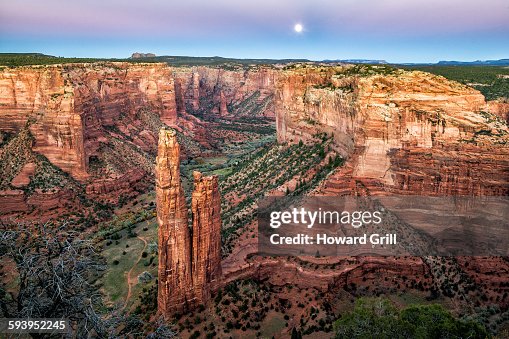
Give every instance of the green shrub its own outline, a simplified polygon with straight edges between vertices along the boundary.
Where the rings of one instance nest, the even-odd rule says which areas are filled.
[[[400,311],[388,300],[379,298],[371,299],[361,298],[356,301],[354,311],[345,315],[333,324],[336,331],[336,338],[429,338],[485,338],[488,334],[485,328],[479,323],[457,319],[441,305],[424,305],[410,306]]]

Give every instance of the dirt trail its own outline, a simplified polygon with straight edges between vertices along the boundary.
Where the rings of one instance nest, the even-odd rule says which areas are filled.
[[[129,271],[128,270],[127,277],[128,291],[123,308],[121,309],[123,310],[126,308],[129,301],[131,297],[132,291],[132,287],[136,282],[137,277],[131,277],[131,274],[134,269],[139,262],[141,261],[143,253],[146,250],[147,246],[147,241],[144,237],[137,236],[137,238],[144,242],[144,246],[137,260],[133,265]]]

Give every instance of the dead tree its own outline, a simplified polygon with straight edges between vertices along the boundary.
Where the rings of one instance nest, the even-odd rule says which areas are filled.
[[[14,290],[7,290],[1,285],[0,290],[0,316],[11,318],[65,318],[70,320],[75,334],[79,337],[91,337],[95,336],[108,337],[112,324],[104,321],[100,315],[96,313],[94,305],[101,300],[100,294],[90,283],[91,278],[101,269],[93,244],[87,240],[80,239],[77,233],[68,230],[65,226],[55,227],[48,225],[19,225],[8,227],[0,224],[0,259],[3,264],[4,278],[19,282]]]

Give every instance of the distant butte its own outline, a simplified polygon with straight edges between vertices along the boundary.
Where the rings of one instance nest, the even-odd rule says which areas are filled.
[[[156,55],[152,53],[142,53],[136,52],[131,55],[131,59],[145,58],[149,58],[156,57]]]

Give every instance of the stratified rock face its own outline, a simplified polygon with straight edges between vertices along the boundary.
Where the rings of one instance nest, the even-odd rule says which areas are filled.
[[[55,66],[37,68],[23,67],[12,69],[7,68],[0,72],[0,131],[18,132],[29,120],[34,121],[30,126],[30,130],[35,139],[34,150],[43,154],[54,164],[78,178],[86,178],[86,162],[84,154],[83,123],[80,114],[75,111],[74,89],[66,80],[61,67]]]
[[[114,187],[113,181],[102,188],[95,187],[93,182],[98,174],[101,180],[117,179],[121,175],[138,167],[143,167],[141,163],[110,166],[114,172],[103,171],[99,173],[90,170],[90,161],[109,161],[103,151],[105,146],[117,149],[123,145],[116,145],[111,139],[123,139],[152,154],[157,144],[158,122],[152,116],[169,126],[180,127],[182,132],[191,135],[205,148],[210,147],[207,132],[202,121],[186,113],[188,108],[193,113],[198,111],[204,115],[214,113],[231,116],[273,115],[272,101],[277,70],[261,68],[230,70],[206,67],[180,68],[175,70],[163,63],[138,64],[110,62],[86,64],[74,64],[5,68],[0,71],[0,131],[18,132],[30,122],[30,131],[34,138],[33,150],[46,156],[50,162],[79,180],[91,185],[89,192],[102,191],[107,193],[104,187]],[[122,149],[123,154],[129,150]]]
[[[471,144],[461,145],[461,147],[446,145],[436,149],[412,148],[392,149],[389,153],[391,163],[390,168],[393,180],[392,192],[403,194],[413,192],[425,195],[477,195],[504,196],[509,193],[509,147],[491,146],[476,146]]]
[[[231,114],[235,116],[257,116],[274,117],[274,111],[273,102],[276,80],[280,71],[274,68],[258,67],[247,69],[242,68],[231,70],[221,68],[201,67],[180,68],[175,71],[175,79],[179,79],[184,93],[184,97],[188,111],[197,112],[201,110],[203,114],[211,113],[224,115]],[[231,105],[233,111],[227,111],[226,102]]]
[[[193,280],[195,288],[195,296],[203,303],[210,299],[210,283],[216,281],[221,275],[221,240],[220,236],[221,224],[221,218],[220,214],[221,204],[218,186],[218,180],[217,176],[212,176],[204,177],[198,172],[194,172],[194,190],[192,196],[193,232],[193,258],[192,262]]]
[[[26,204],[24,192],[21,190],[7,190],[0,190],[0,205],[2,206],[1,213],[18,212],[24,212],[28,211],[30,207]]]
[[[223,91],[221,91],[220,94],[220,102],[219,113],[221,116],[225,116],[228,115],[229,111],[228,113],[226,98]]]
[[[188,99],[193,109],[193,110],[197,111],[199,109],[200,87],[200,75],[197,73],[192,73],[192,79],[190,89],[187,91],[191,94],[189,94]]]
[[[509,124],[509,103],[506,98],[506,100],[498,100],[488,101],[487,103],[489,112],[494,114],[498,116]]]
[[[131,116],[135,120],[136,114],[142,109],[149,108],[158,113],[162,122],[171,125],[176,124],[177,118],[174,84],[170,69],[166,64],[97,63],[99,64],[73,64],[32,67],[7,68],[0,72],[0,131],[17,132],[30,121],[30,130],[35,139],[34,150],[44,155],[55,165],[78,179],[87,178],[88,157],[94,153],[105,139],[103,127],[114,126],[120,116]]]
[[[507,172],[509,165],[503,158],[507,156],[508,128],[487,113],[488,108],[482,94],[478,91],[441,77],[422,72],[393,71],[387,74],[351,75],[346,67],[300,69],[283,72],[277,85],[276,100],[276,121],[279,142],[296,142],[324,132],[333,137],[335,149],[349,159],[347,166],[331,177],[324,193],[329,194],[352,194],[361,180],[366,187],[384,190],[406,191],[417,194],[497,194],[509,192]],[[490,180],[483,182],[484,173],[490,173]]]
[[[157,218],[159,226],[158,235],[159,267],[158,274],[158,308],[165,316],[179,312],[188,311],[189,303],[193,298],[193,288],[191,272],[191,240],[188,225],[188,212],[183,189],[180,180],[180,147],[177,141],[175,131],[162,129],[159,134],[158,155],[156,159],[156,186]]]
[[[204,177],[198,172],[194,173],[194,182],[195,186],[192,196],[192,207],[193,217],[192,240],[188,226],[188,212],[183,191],[180,180],[180,147],[177,141],[175,131],[162,129],[159,135],[158,155],[156,161],[156,177],[157,217],[159,225],[159,270],[158,309],[163,316],[168,317],[178,312],[186,312],[209,300],[211,287],[221,276],[221,258],[220,231],[221,227],[220,206],[220,199],[217,176]]]
[[[175,97],[177,114],[178,116],[182,116],[186,114],[185,107],[184,93],[182,87],[180,79],[176,79],[175,82]]]
[[[85,131],[85,145],[87,153],[92,154],[97,148],[102,135],[100,128],[112,126],[122,117],[130,117],[135,123],[137,114],[145,108],[157,112],[162,122],[168,125],[174,125],[177,120],[177,114],[175,92],[175,86],[171,74],[171,70],[166,64],[144,64],[112,63],[110,64],[90,64],[80,68],[75,65],[64,65],[64,74],[75,89],[75,111],[83,118]]]

